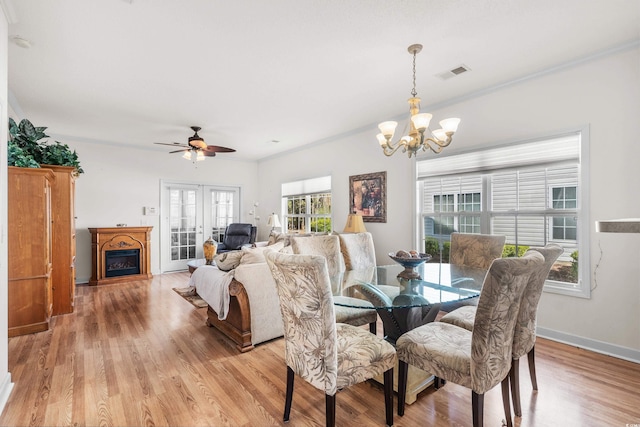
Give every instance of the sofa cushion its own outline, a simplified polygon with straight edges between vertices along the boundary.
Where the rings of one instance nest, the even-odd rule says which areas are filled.
[[[261,263],[266,262],[264,255],[265,251],[270,250],[278,251],[284,247],[284,242],[279,242],[268,246],[260,247],[243,247],[241,251],[242,253],[242,257],[239,264],[244,264]]]
[[[218,268],[223,271],[229,271],[236,268],[240,264],[243,254],[242,250],[236,250],[217,254],[215,255],[214,260],[215,263]]]

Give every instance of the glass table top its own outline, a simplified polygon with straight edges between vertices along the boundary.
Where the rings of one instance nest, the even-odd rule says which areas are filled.
[[[419,275],[419,279],[406,279],[397,275],[405,270],[399,264],[379,266],[366,270],[356,270],[346,271],[341,277],[332,279],[332,288],[334,299],[334,304],[347,307],[358,308],[369,308],[373,307],[377,309],[390,308],[404,308],[423,307],[438,304],[455,303],[477,297],[480,293],[487,270],[471,268],[454,264],[436,263],[424,263],[414,269]]]

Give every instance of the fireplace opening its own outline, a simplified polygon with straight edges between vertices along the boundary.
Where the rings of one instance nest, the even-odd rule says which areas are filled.
[[[105,252],[105,277],[115,277],[129,275],[140,274],[140,249],[134,249],[130,250],[113,250]]]

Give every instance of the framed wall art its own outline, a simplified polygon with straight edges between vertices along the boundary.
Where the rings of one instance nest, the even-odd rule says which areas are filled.
[[[350,213],[355,213],[362,216],[364,222],[379,222],[386,223],[387,210],[386,207],[386,171],[367,174],[350,176],[349,181]]]

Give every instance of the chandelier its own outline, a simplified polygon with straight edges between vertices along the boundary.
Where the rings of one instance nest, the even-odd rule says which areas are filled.
[[[425,113],[419,113],[420,105],[420,99],[417,95],[416,88],[416,55],[421,51],[423,46],[420,44],[414,44],[408,47],[408,52],[413,55],[413,88],[408,102],[410,106],[410,130],[408,135],[402,136],[397,142],[393,143],[391,141],[398,123],[394,121],[389,121],[383,122],[378,125],[381,133],[377,134],[377,138],[383,151],[386,156],[391,156],[401,147],[403,152],[408,152],[409,158],[416,155],[418,151],[429,149],[435,153],[439,153],[451,143],[453,134],[457,131],[460,120],[459,118],[451,118],[445,119],[439,122],[441,128],[433,131],[429,130],[429,124],[433,114]],[[425,136],[427,129],[430,133]]]

